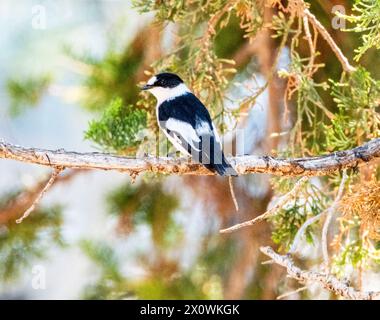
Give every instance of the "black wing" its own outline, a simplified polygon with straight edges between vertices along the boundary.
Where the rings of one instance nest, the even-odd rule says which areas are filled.
[[[201,163],[210,169],[214,169],[221,175],[236,175],[235,171],[225,159],[218,134],[212,123],[210,115],[205,107],[193,94],[189,93],[164,102],[158,107],[158,118],[161,128],[165,131],[169,138],[177,148],[190,154],[195,161]]]

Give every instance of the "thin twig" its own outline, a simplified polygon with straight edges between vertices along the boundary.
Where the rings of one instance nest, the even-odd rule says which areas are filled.
[[[337,196],[334,202],[330,208],[328,208],[327,213],[326,219],[323,226],[322,233],[321,241],[322,243],[322,249],[324,261],[324,265],[326,272],[328,269],[329,260],[328,247],[328,243],[327,239],[328,229],[332,219],[333,214],[335,211],[343,195],[343,193],[346,181],[348,177],[347,172],[343,170],[343,174],[341,182],[339,187]]]
[[[220,233],[230,233],[245,227],[251,226],[259,222],[264,220],[273,215],[281,208],[296,197],[299,191],[303,185],[308,179],[308,177],[302,177],[295,185],[292,190],[285,195],[278,201],[276,205],[275,205],[264,213],[259,216],[254,218],[254,219],[246,221],[242,223],[240,223],[228,228],[220,230]]]
[[[288,276],[297,280],[302,283],[311,282],[318,283],[324,288],[334,293],[339,296],[349,299],[362,300],[372,300],[380,297],[380,292],[375,292],[371,291],[365,292],[359,291],[354,288],[349,286],[346,282],[341,281],[332,275],[318,272],[314,271],[305,271],[294,265],[294,263],[289,255],[282,256],[277,253],[270,247],[261,247],[260,251],[272,259],[277,264],[286,268]]]
[[[310,53],[310,59],[309,63],[310,69],[312,69],[314,64],[315,53],[315,49],[311,34],[309,26],[309,22],[307,16],[304,16],[303,18],[303,22],[305,31],[305,35],[309,45]]]
[[[0,207],[0,224],[6,224],[11,221],[13,221],[19,217],[21,213],[25,212],[32,204],[33,202],[48,182],[50,178],[50,174],[49,177],[43,179],[32,186],[27,188],[19,193],[17,196],[4,203],[4,205]],[[58,184],[67,182],[79,174],[84,172],[84,170],[70,170],[67,174],[63,175],[59,175],[56,179],[53,185],[54,187]]]
[[[229,176],[229,183],[230,193],[235,207],[236,211],[239,211],[239,207],[237,199],[235,194],[233,185],[232,176]]]
[[[59,167],[55,167],[49,180],[32,204],[24,213],[21,218],[17,219],[15,223],[20,223],[26,218],[30,215],[30,213],[34,211],[35,208],[39,203],[44,195],[50,188],[51,187],[58,176],[64,169],[65,168]]]
[[[288,252],[289,254],[293,254],[295,252],[302,237],[307,228],[308,227],[315,222],[321,218],[327,211],[328,210],[325,210],[323,211],[317,215],[310,218],[304,223],[298,231]]]
[[[317,215],[310,218],[304,223],[298,231],[288,252],[290,254],[294,254],[296,251],[303,235],[308,227],[314,223],[322,217],[327,213],[330,212],[331,208],[333,208],[334,209],[340,200],[342,196],[340,192],[341,188],[339,188],[338,194],[337,197],[331,207],[328,208]],[[345,171],[340,185],[340,187],[343,185],[346,183],[347,176]]]
[[[288,292],[285,293],[277,297],[276,296],[276,300],[279,300],[294,294],[305,290],[309,287],[305,286],[302,286],[304,287],[301,287],[295,290]]]
[[[325,28],[319,21],[315,16],[315,15],[310,12],[309,9],[305,8],[303,12],[310,22],[312,23],[329,45],[336,56],[340,62],[344,70],[345,71],[349,73],[354,72],[356,69],[350,64],[348,60],[344,55],[329,33]]]

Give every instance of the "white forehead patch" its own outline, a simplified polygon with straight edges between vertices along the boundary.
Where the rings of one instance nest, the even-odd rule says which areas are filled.
[[[158,77],[154,76],[150,78],[147,83],[148,85],[152,85],[156,82],[157,78]]]

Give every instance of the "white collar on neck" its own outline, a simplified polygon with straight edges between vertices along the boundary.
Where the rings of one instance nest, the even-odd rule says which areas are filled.
[[[165,101],[171,100],[175,98],[183,95],[190,92],[190,91],[184,83],[182,83],[176,86],[177,87],[172,88],[154,87],[149,90],[156,98],[157,100],[157,104],[159,105]]]

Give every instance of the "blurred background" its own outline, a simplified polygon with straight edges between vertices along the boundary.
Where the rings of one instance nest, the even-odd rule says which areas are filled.
[[[258,253],[256,240],[266,236],[266,226],[255,229],[255,238],[219,236],[218,232],[222,222],[245,218],[242,210],[237,214],[231,202],[227,181],[210,177],[184,178],[176,177],[140,179],[133,186],[129,177],[113,172],[81,171],[77,173],[67,173],[67,179],[57,183],[43,200],[41,207],[21,225],[12,224],[0,239],[0,297],[4,299],[20,298],[31,299],[126,298],[220,298],[261,297],[260,286],[253,282],[255,272],[268,274],[263,281],[271,283],[266,294],[271,298],[277,284],[272,270],[254,270]],[[131,40],[140,38],[138,32],[152,20],[152,14],[140,15],[128,1],[107,0],[97,1],[33,1],[23,0],[16,3],[7,0],[0,3],[1,46],[0,105],[0,135],[4,140],[25,146],[82,151],[98,150],[90,141],[84,139],[84,133],[94,116],[91,108],[84,108],[80,98],[80,86],[86,76],[86,67],[72,57],[71,52],[100,61],[112,51],[121,53]],[[45,168],[0,159],[0,191],[4,203],[16,194],[24,193],[35,194],[50,173]],[[264,210],[268,197],[265,190],[250,190],[241,185],[247,193],[245,201],[251,202],[256,197],[265,202],[255,201],[258,212]],[[41,268],[46,277],[45,288],[33,289],[33,278]],[[137,82],[128,82],[120,90],[136,90]],[[38,15],[46,13],[46,25],[39,25]],[[23,203],[14,209],[20,214],[28,207]],[[251,126],[261,134],[257,124],[253,122]],[[265,116],[261,111],[258,116],[260,123]],[[264,93],[262,110],[266,106]],[[17,94],[9,96],[15,89]]]
[[[280,219],[273,221],[272,227],[266,222],[230,235],[219,235],[219,229],[262,214],[275,199],[268,175],[251,175],[233,180],[240,208],[236,213],[229,191],[228,180],[216,177],[185,177],[148,174],[133,180],[127,175],[113,172],[66,170],[43,199],[40,206],[20,225],[14,221],[29,207],[50,176],[50,171],[42,167],[0,159],[0,299],[7,299],[261,299],[274,299],[282,293],[297,289],[299,285],[288,278],[282,269],[274,265],[261,264],[267,259],[260,254],[259,246],[277,243],[286,247],[307,216],[317,214],[324,206],[309,206],[284,227]],[[153,22],[154,14],[142,12],[146,1],[94,0],[21,1],[1,0],[0,5],[0,137],[6,141],[24,146],[79,151],[107,151],[128,156],[151,149],[161,138],[152,138],[152,132],[157,132],[154,122],[154,99],[139,92],[138,85],[156,71],[169,69],[183,75],[187,82],[205,101],[227,142],[232,142],[227,154],[277,154],[276,150],[286,142],[286,133],[294,123],[294,116],[282,118],[286,81],[276,76],[268,85],[266,81],[273,65],[275,69],[287,70],[290,60],[289,46],[282,46],[267,32],[258,32],[255,42],[250,42],[244,34],[258,30],[243,30],[237,16],[232,16],[227,25],[215,38],[215,77],[221,82],[211,81],[199,70],[185,71],[186,65],[181,66],[181,53],[169,55],[181,43],[177,34],[183,35],[190,26]],[[311,266],[318,257],[319,241],[304,244],[303,252],[309,258],[300,262],[305,266]],[[292,295],[287,298],[328,298],[329,294],[311,285],[307,290]],[[334,55],[327,53],[326,74],[339,75]],[[319,12],[328,26],[330,6],[318,5]],[[199,37],[204,23],[200,22],[186,40],[190,42]],[[217,73],[231,63],[230,58],[235,60],[233,75]],[[261,14],[252,10],[255,19],[262,23],[274,13]],[[357,38],[342,40],[344,48],[352,48]],[[369,274],[362,284],[368,288],[375,283]],[[150,128],[144,139],[135,137],[143,128]],[[243,139],[234,136],[235,127],[245,134]],[[274,53],[273,47],[280,47],[278,60]],[[227,81],[233,77],[236,85],[226,85]],[[237,104],[243,117],[235,115]],[[300,45],[301,52],[308,52],[307,46]],[[214,93],[205,96],[202,90]],[[322,45],[321,51],[330,50]]]

